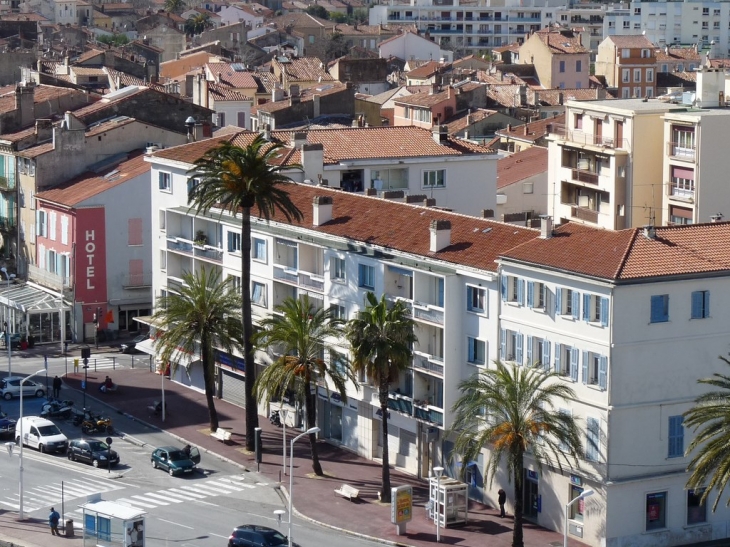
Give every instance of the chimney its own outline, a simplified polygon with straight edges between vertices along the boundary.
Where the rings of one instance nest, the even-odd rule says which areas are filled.
[[[203,123],[197,122],[195,123],[193,130],[193,137],[195,142],[198,142],[202,140],[206,137],[204,133],[204,127]]]
[[[550,239],[553,235],[553,223],[551,217],[547,215],[540,215],[540,239]]]
[[[274,102],[280,101],[284,99],[284,90],[280,87],[278,85],[273,89],[272,90],[272,95],[271,99],[273,103]]]
[[[656,230],[654,226],[652,225],[648,225],[643,227],[643,232],[644,236],[648,239],[656,239]]]
[[[523,134],[524,136],[528,136],[529,134],[528,124],[525,124],[523,127]]]
[[[15,90],[15,109],[18,113],[16,119],[18,121],[19,127],[24,127],[33,123],[35,119],[34,102],[34,92],[35,86],[31,84],[19,84]]]
[[[559,105],[563,105],[564,97],[562,92],[559,92],[558,95],[558,103]]]
[[[511,132],[512,128],[511,123],[508,123],[506,127],[507,132]]]
[[[445,143],[448,139],[448,127],[444,125],[434,125],[432,129],[432,136],[435,143],[441,144]]]
[[[711,215],[710,218],[710,222],[713,223],[721,222],[724,216],[722,213],[716,213],[718,214]]]
[[[52,128],[53,128],[51,119],[38,119],[35,123],[35,128],[36,142],[39,143],[48,140],[52,138]]]
[[[430,246],[429,248],[430,252],[438,252],[449,246],[451,243],[451,222],[447,220],[432,220],[429,227],[430,233]]]
[[[319,143],[306,144],[306,139],[305,141],[297,146],[301,152],[301,162],[305,180],[321,180],[323,173],[324,158],[323,145]],[[302,133],[306,137],[306,133]]]
[[[263,134],[263,138],[267,141],[271,142],[271,125],[269,124],[265,124]]]
[[[313,226],[318,227],[332,220],[333,206],[333,198],[330,196],[315,196],[313,199]]]
[[[307,143],[307,133],[303,131],[296,131],[292,133],[291,144],[294,148],[298,148],[303,145]]]
[[[299,97],[300,89],[299,85],[297,84],[291,84],[289,87],[289,93],[290,97]]]
[[[321,104],[321,96],[319,95],[313,95],[312,99],[313,105],[313,118],[316,118],[320,116]]]
[[[217,73],[216,82],[216,83],[220,85],[222,81],[222,75],[220,71]]]

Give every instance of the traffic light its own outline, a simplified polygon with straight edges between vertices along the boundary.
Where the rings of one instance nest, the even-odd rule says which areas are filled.
[[[98,324],[98,318],[96,313],[94,313],[93,316],[92,321],[95,325]]]

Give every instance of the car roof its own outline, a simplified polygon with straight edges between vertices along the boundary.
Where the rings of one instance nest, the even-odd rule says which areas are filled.
[[[52,421],[46,418],[38,416],[24,416],[23,419],[31,422],[35,424],[45,425],[46,424],[50,424],[55,425]]]
[[[163,447],[158,447],[158,450],[173,451],[177,451],[182,450],[178,448],[173,446],[161,446]]]
[[[265,533],[276,532],[276,530],[269,527],[253,524],[244,524],[236,527],[234,530],[240,530],[260,532]]]

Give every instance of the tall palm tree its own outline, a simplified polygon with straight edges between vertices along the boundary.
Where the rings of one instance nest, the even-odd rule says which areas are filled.
[[[186,6],[185,0],[165,0],[165,10],[169,13],[179,13],[183,11]]]
[[[506,365],[497,360],[495,368],[483,370],[460,384],[461,396],[453,406],[454,418],[452,429],[457,435],[454,447],[456,453],[463,455],[464,461],[475,460],[483,446],[490,446],[490,455],[486,470],[491,484],[496,473],[505,458],[509,477],[514,481],[514,523],[512,547],[523,547],[523,479],[525,453],[530,452],[540,470],[545,461],[557,464],[562,471],[562,460],[572,467],[583,454],[579,429],[573,416],[559,412],[555,405],[557,401],[575,398],[574,390],[561,381],[556,381],[557,373],[544,373],[541,368]]]
[[[201,14],[192,15],[185,21],[185,31],[190,37],[201,33],[212,26],[212,23],[208,14],[203,13]]]
[[[246,441],[246,450],[253,451],[255,447],[255,429],[258,425],[258,415],[254,390],[256,374],[252,341],[253,328],[251,310],[250,276],[251,254],[251,211],[255,206],[258,216],[268,221],[278,211],[289,220],[302,218],[301,212],[291,200],[285,186],[292,180],[283,174],[283,166],[273,164],[282,145],[269,143],[259,134],[248,147],[242,148],[226,142],[206,152],[189,172],[189,177],[199,179],[199,184],[191,186],[188,198],[197,213],[210,211],[214,207],[221,208],[234,216],[241,216],[241,273],[243,330],[244,334]],[[300,167],[289,165],[288,169],[296,169]]]
[[[684,413],[684,425],[699,431],[686,450],[687,456],[696,451],[687,468],[691,473],[687,483],[687,488],[704,489],[700,502],[704,504],[710,492],[716,488],[718,493],[712,507],[714,513],[730,477],[730,453],[727,449],[730,444],[730,375],[715,373],[712,377],[699,379],[698,383],[714,387],[719,390],[706,393],[696,398],[694,407]],[[718,357],[726,364],[730,365],[730,361],[725,356]],[[725,504],[730,506],[730,500]]]
[[[331,310],[316,307],[306,294],[302,299],[288,298],[275,309],[281,314],[263,319],[260,324],[262,330],[253,337],[258,348],[274,348],[282,352],[281,356],[261,373],[256,383],[256,392],[259,402],[265,398],[269,401],[273,398],[281,400],[286,390],[293,389],[305,408],[307,429],[316,427],[317,385],[328,379],[345,402],[347,380],[355,381],[355,377],[346,363],[330,359],[328,364],[324,357],[324,351],[330,348],[333,341],[342,338],[344,321],[334,318]],[[324,474],[319,460],[315,434],[309,434],[313,472],[319,476]]]
[[[228,279],[221,281],[220,275],[216,270],[208,271],[201,269],[197,275],[187,272],[183,274],[183,283],[178,293],[170,293],[158,300],[153,319],[159,334],[156,343],[160,357],[164,363],[169,362],[175,352],[194,354],[200,351],[203,369],[206,400],[208,406],[211,431],[215,431],[219,424],[214,402],[215,384],[215,349],[220,348],[230,353],[243,347],[243,331],[240,316],[240,299]]]
[[[388,439],[388,412],[389,384],[398,378],[399,374],[412,364],[412,346],[417,340],[414,331],[414,323],[409,310],[402,301],[396,301],[391,307],[383,294],[380,300],[371,292],[367,292],[365,299],[365,308],[359,312],[357,317],[349,322],[346,329],[346,335],[351,346],[353,357],[353,369],[358,372],[363,372],[377,384],[382,422],[382,480],[380,496],[382,501],[388,504],[391,500]]]

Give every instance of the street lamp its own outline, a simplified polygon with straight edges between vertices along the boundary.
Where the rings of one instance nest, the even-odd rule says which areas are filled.
[[[288,409],[283,409],[283,401],[279,412],[283,428],[283,473],[286,477],[286,419],[288,415]]]
[[[440,505],[440,498],[441,494],[440,489],[440,482],[442,475],[444,471],[444,468],[439,466],[440,467],[434,467],[433,471],[436,476],[437,480],[436,503],[436,543],[440,542],[440,516],[441,512]]]
[[[290,458],[290,474],[289,497],[289,508],[288,531],[288,547],[292,547],[292,531],[293,491],[293,447],[295,442],[302,437],[306,435],[315,434],[320,431],[320,427],[313,427],[304,432],[292,439],[291,443]]]
[[[45,371],[45,369],[41,369],[37,371],[21,380],[19,385],[20,391],[20,402],[18,426],[20,428],[19,437],[19,443],[20,447],[19,454],[19,520],[23,520],[24,516],[23,501],[24,497],[23,480],[23,447],[24,443],[23,434],[23,384],[31,378]]]
[[[8,377],[12,376],[11,355],[11,343],[10,338],[9,325],[6,320],[4,324],[5,329],[5,333],[8,355]],[[16,278],[16,274],[9,274],[6,267],[2,267],[0,270],[5,276],[7,280],[8,291],[9,291],[11,279]],[[9,305],[7,308],[7,319],[9,319]]]
[[[568,547],[568,529],[569,511],[571,506],[578,501],[590,496],[596,493],[591,489],[587,489],[565,505],[564,535],[564,541],[563,543],[564,547]]]

